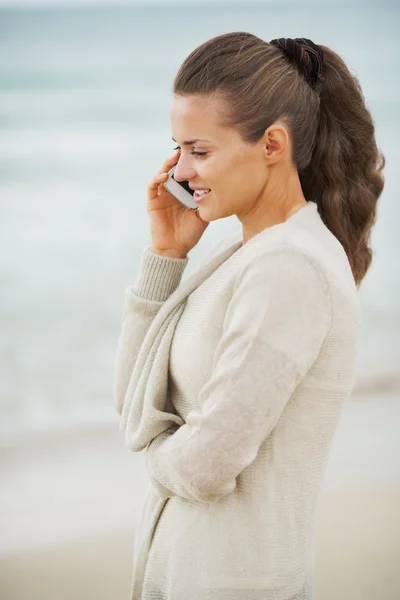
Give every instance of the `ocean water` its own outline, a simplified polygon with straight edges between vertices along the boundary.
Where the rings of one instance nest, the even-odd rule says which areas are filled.
[[[355,394],[399,393],[400,337],[400,286],[398,272],[400,210],[398,177],[399,149],[400,58],[396,41],[400,23],[399,8],[390,4],[307,7],[285,3],[243,4],[216,6],[191,5],[77,9],[0,10],[0,325],[0,380],[1,436],[3,443],[29,433],[58,428],[74,427],[79,423],[118,419],[112,405],[113,367],[125,289],[135,278],[142,248],[150,242],[146,206],[146,184],[173,149],[168,113],[173,77],[181,62],[194,47],[215,34],[237,30],[248,30],[268,40],[277,37],[307,37],[336,49],[359,79],[376,125],[377,142],[387,158],[385,189],[380,200],[377,224],[373,232],[374,262],[360,290],[364,319]],[[185,276],[193,271],[201,257],[216,239],[238,226],[234,217],[212,224],[192,253]]]

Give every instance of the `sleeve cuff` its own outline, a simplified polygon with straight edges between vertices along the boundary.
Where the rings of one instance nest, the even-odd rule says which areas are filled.
[[[189,258],[173,258],[156,254],[151,251],[150,247],[146,247],[142,254],[138,277],[133,285],[132,291],[138,296],[153,301],[164,302],[177,288],[181,280],[185,268],[188,262]]]

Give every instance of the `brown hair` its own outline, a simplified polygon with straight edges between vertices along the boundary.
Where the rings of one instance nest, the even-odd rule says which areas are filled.
[[[277,47],[248,32],[234,32],[214,37],[199,46],[185,59],[174,80],[173,93],[177,95],[217,95],[228,101],[229,112],[223,115],[223,125],[236,127],[244,140],[254,142],[260,139],[268,127],[278,120],[285,122],[292,140],[292,160],[298,172],[304,196],[307,200],[316,202],[321,218],[342,245],[348,257],[356,284],[360,284],[371,263],[372,251],[368,244],[371,230],[376,218],[376,204],[385,184],[382,172],[386,160],[376,145],[374,124],[370,113],[366,106],[360,84],[337,53],[325,46],[319,46],[323,53],[323,80],[311,85],[298,65]]]

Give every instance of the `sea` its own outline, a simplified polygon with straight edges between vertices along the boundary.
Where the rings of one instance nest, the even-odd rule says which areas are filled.
[[[361,402],[365,396],[400,395],[400,280],[399,275],[400,233],[399,143],[400,135],[400,55],[398,51],[399,3],[351,3],[262,2],[159,4],[100,6],[0,8],[0,338],[0,438],[3,445],[12,444],[22,437],[118,420],[113,405],[113,369],[126,288],[135,280],[142,249],[151,242],[146,204],[146,184],[172,152],[169,110],[173,78],[182,61],[199,44],[217,34],[233,31],[249,31],[267,40],[278,37],[305,37],[336,50],[359,80],[375,124],[377,145],[386,156],[385,189],[379,200],[377,222],[372,232],[373,263],[359,290],[364,322],[360,345],[354,399]],[[216,240],[238,228],[236,216],[213,222],[191,254],[185,275],[189,275]]]

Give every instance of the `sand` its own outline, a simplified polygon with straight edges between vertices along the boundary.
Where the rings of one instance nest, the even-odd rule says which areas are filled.
[[[130,600],[131,566],[134,530],[148,482],[143,454],[131,454],[125,447],[116,422],[96,428],[82,428],[73,432],[56,432],[52,435],[38,436],[10,448],[3,448],[0,457],[2,492],[0,503],[0,600]],[[398,600],[400,596],[400,455],[398,441],[400,404],[397,397],[372,397],[347,404],[335,439],[319,509],[315,566],[317,600]]]

